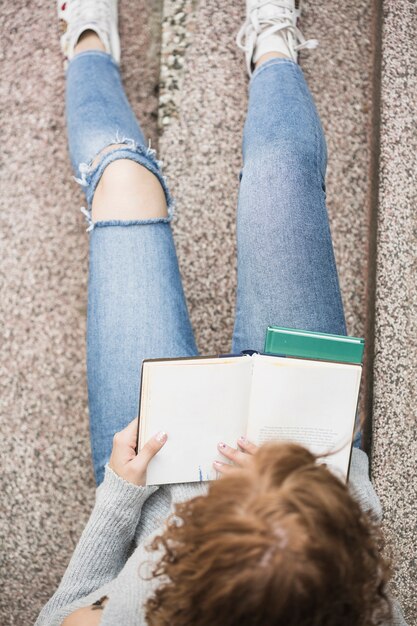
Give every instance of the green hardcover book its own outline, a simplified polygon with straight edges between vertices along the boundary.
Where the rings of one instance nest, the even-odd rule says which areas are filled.
[[[264,352],[270,354],[330,361],[358,364],[362,364],[364,348],[364,339],[351,336],[345,336],[308,331],[297,329],[284,328],[276,326],[268,326],[266,333]]]

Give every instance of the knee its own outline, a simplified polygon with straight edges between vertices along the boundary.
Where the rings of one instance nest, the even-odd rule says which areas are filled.
[[[104,220],[120,219],[124,220],[145,219],[168,216],[167,202],[164,190],[157,176],[145,166],[130,159],[122,158],[110,162],[105,169],[95,190],[92,202],[92,218],[93,222]]]
[[[265,184],[268,188],[272,186],[279,189],[281,193],[290,192],[306,185],[313,186],[324,180],[325,172],[325,162],[318,162],[317,148],[307,143],[302,142],[298,144],[284,142],[263,147],[263,149],[252,153],[244,163],[242,170],[242,176],[252,183],[256,180],[260,185]]]

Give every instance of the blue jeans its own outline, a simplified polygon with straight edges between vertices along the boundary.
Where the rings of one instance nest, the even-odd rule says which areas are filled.
[[[175,203],[155,151],[148,145],[126,98],[118,68],[109,54],[98,51],[86,51],[75,56],[68,65],[66,103],[69,149],[74,172],[86,195],[89,239],[89,264],[87,330],[87,376],[92,456],[97,485],[103,480],[105,465],[111,453],[113,435],[137,415],[142,359],[198,355],[181,280],[171,226]],[[263,351],[265,331],[270,324],[346,335],[345,320],[326,207],[325,178],[327,149],[319,116],[300,67],[290,59],[272,58],[257,68],[250,79],[248,109],[243,135],[243,166],[240,172],[237,214],[237,254],[238,276],[232,353],[247,349]],[[130,159],[145,166],[157,176],[164,190],[168,208],[168,217],[152,219],[91,221],[91,204],[95,189],[106,166],[115,159]],[[90,164],[104,147],[118,143],[125,144],[101,156],[95,165]],[[354,444],[360,446],[359,432]]]

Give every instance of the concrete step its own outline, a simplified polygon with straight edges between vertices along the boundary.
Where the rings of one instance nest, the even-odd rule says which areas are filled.
[[[386,0],[381,3],[375,0],[375,104],[373,152],[375,156],[374,179],[377,183],[372,215],[373,233],[369,296],[374,308],[369,311],[370,327],[373,331],[372,395],[369,399],[372,410],[372,476],[383,506],[385,532],[395,563],[394,591],[401,601],[409,624],[417,624],[416,590],[417,586],[416,550],[417,542],[416,507],[417,427],[417,389],[416,382],[417,360],[417,219],[416,215],[417,197],[416,173],[417,169],[417,137],[415,123],[417,116],[417,76],[415,56],[415,43],[417,35],[417,8],[415,2]]]
[[[362,409],[368,417],[367,446],[373,457],[372,471],[385,511],[385,525],[390,549],[396,554],[394,587],[411,624],[417,615],[412,599],[412,580],[416,573],[412,550],[416,544],[415,525],[411,524],[414,496],[408,489],[416,463],[415,449],[404,464],[401,460],[408,442],[415,441],[415,420],[411,416],[416,389],[411,384],[416,357],[410,354],[416,335],[412,319],[410,291],[415,277],[415,223],[412,216],[413,178],[413,114],[415,86],[413,40],[416,24],[413,2],[401,7],[395,0],[371,3],[360,0],[304,4],[302,27],[306,36],[319,38],[320,47],[313,52],[301,55],[300,61],[320,112],[328,144],[329,157],[327,183],[328,207],[349,333],[366,337],[367,345]],[[235,214],[238,189],[236,175],[241,166],[241,133],[247,101],[247,79],[241,51],[234,45],[234,37],[245,15],[244,3],[196,2],[189,0],[164,0],[164,14],[159,117],[160,146],[179,211],[173,225],[187,299],[200,351],[210,355],[231,346],[236,280],[235,249]],[[401,364],[401,375],[395,377],[387,364],[394,354]],[[387,14],[382,32],[382,8]],[[378,194],[378,175],[381,166],[381,186]],[[379,135],[381,139],[381,163],[379,159]],[[399,139],[403,150],[395,148]],[[393,201],[398,210],[393,216]]]

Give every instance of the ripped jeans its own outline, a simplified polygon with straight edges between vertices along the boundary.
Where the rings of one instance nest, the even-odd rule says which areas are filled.
[[[192,356],[198,353],[184,295],[171,227],[175,204],[155,152],[146,142],[142,131],[128,103],[117,66],[108,54],[100,51],[86,51],[75,56],[68,64],[66,102],[69,150],[76,179],[85,190],[89,239],[89,266],[87,322],[87,380],[93,467],[98,485],[103,479],[105,465],[111,453],[113,435],[137,415],[141,365],[144,358]],[[290,59],[274,58],[257,67],[250,80],[248,110],[243,132],[243,166],[238,175],[239,187],[237,214],[237,283],[235,320],[232,341],[232,353],[247,349],[263,351],[265,331],[269,324],[346,335],[345,320],[326,207],[325,176],[327,157],[326,143],[317,111],[300,67]],[[95,189],[106,166],[116,159],[130,159],[145,166],[157,176],[165,193],[169,216],[150,219],[91,221],[91,204]],[[123,144],[95,159],[101,151],[112,144]],[[360,446],[359,430],[354,445]]]

